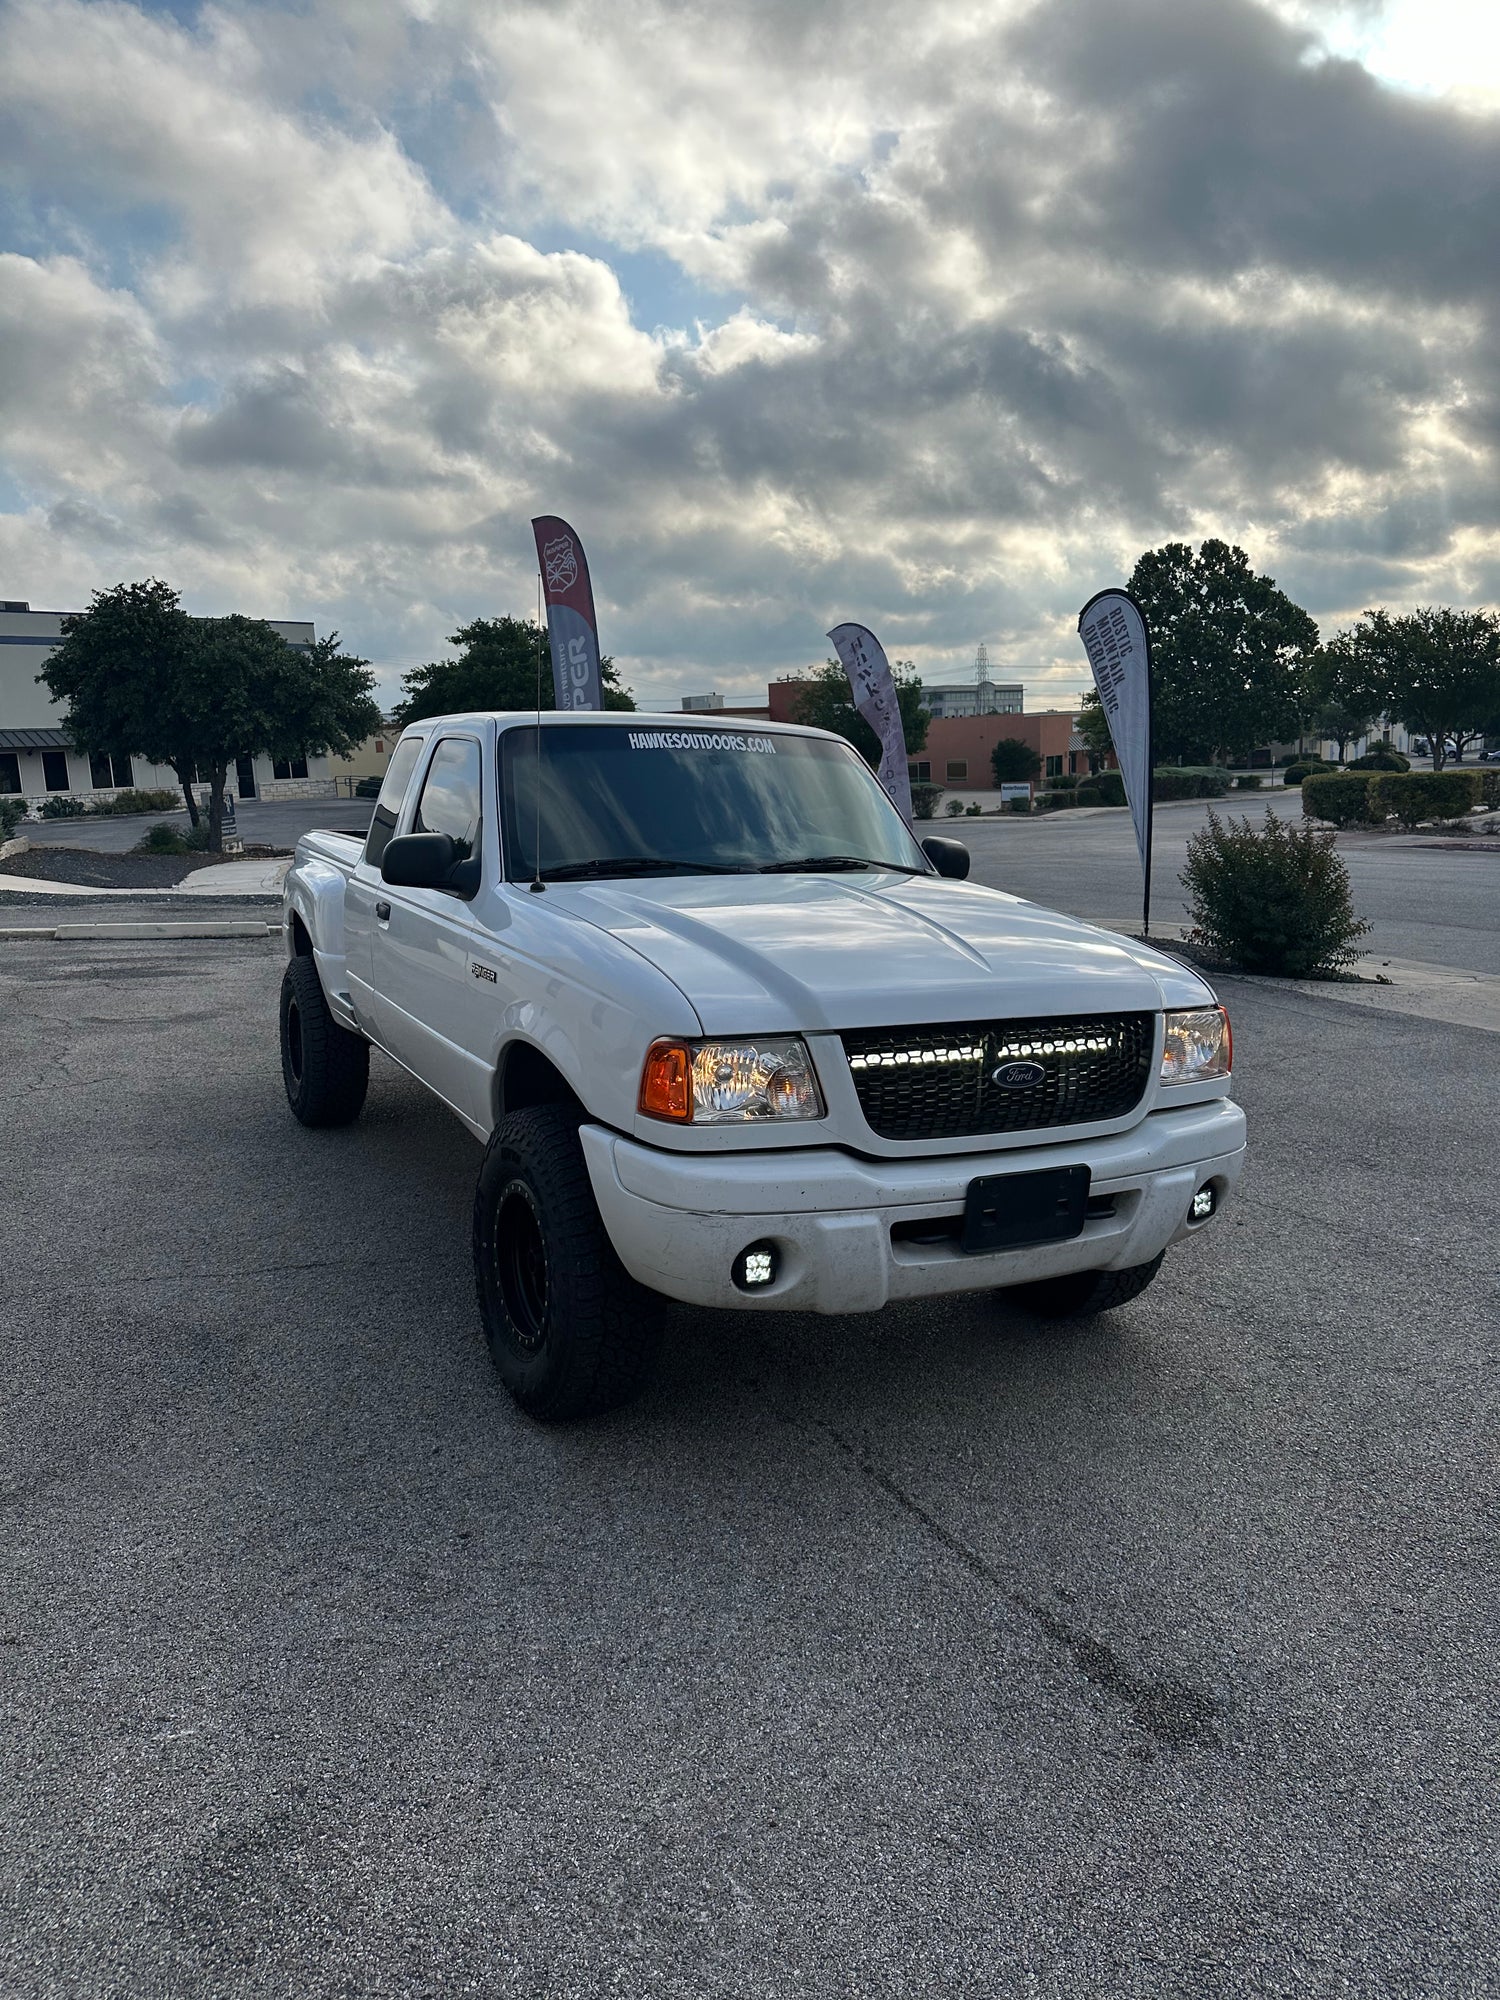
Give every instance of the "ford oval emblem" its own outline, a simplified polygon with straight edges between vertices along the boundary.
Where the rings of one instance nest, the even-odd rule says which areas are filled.
[[[1035,1061],[1017,1060],[1002,1064],[991,1073],[991,1081],[1002,1089],[1022,1089],[1035,1087],[1045,1081],[1047,1073],[1043,1065]]]

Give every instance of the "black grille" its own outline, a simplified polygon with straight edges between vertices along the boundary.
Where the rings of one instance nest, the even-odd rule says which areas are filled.
[[[1121,1015],[968,1023],[906,1029],[851,1031],[841,1037],[863,1113],[871,1129],[884,1138],[909,1141],[1024,1131],[1113,1120],[1130,1112],[1144,1096],[1154,1050],[1155,1018],[1150,1012]],[[1043,1074],[1034,1081],[1003,1087],[992,1079],[1001,1065],[1037,1065]]]

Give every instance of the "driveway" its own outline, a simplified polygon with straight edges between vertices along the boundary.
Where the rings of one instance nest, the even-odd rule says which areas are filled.
[[[591,1426],[544,1432],[520,1418],[494,1380],[478,1333],[466,1242],[477,1147],[408,1080],[378,1060],[366,1116],[348,1133],[305,1133],[286,1114],[274,1052],[275,946],[0,943],[10,1177],[0,1216],[0,1654],[8,1737],[0,1772],[0,1990],[9,1995],[1015,1995],[1462,1995],[1490,1988],[1496,1894],[1494,1235],[1496,1036],[1225,982],[1254,1150],[1244,1198],[1132,1308],[1065,1332],[986,1297],[846,1320],[673,1312],[660,1379],[634,1408]]]
[[[244,841],[291,848],[301,834],[315,828],[363,831],[369,827],[374,801],[341,799],[335,800],[237,801],[238,829]],[[165,823],[184,828],[189,824],[185,807],[174,812],[27,823],[22,830],[34,844],[77,846],[108,853],[122,853],[135,846],[149,826]]]

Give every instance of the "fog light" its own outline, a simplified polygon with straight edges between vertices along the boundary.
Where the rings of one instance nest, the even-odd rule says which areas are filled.
[[[732,1267],[732,1278],[737,1288],[747,1291],[760,1289],[774,1282],[777,1272],[778,1258],[775,1246],[768,1242],[759,1242],[747,1247],[736,1259]]]
[[[1196,1221],[1207,1219],[1215,1212],[1216,1200],[1213,1187],[1209,1185],[1200,1189],[1194,1196],[1191,1208],[1191,1218]]]

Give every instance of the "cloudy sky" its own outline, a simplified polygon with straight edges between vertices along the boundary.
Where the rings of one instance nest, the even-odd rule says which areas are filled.
[[[857,617],[934,681],[965,676],[981,638],[998,666],[1027,665],[1032,707],[1082,686],[1075,611],[1148,545],[1215,534],[1240,542],[1328,627],[1372,604],[1500,599],[1500,13],[1469,0],[550,0],[0,1],[0,595],[67,609],[122,577],[166,576],[194,611],[309,617],[376,662],[387,694],[465,618],[534,607],[533,512],[568,516],[590,551],[604,643],[651,703],[714,687],[742,698],[825,652],[829,624]]]

